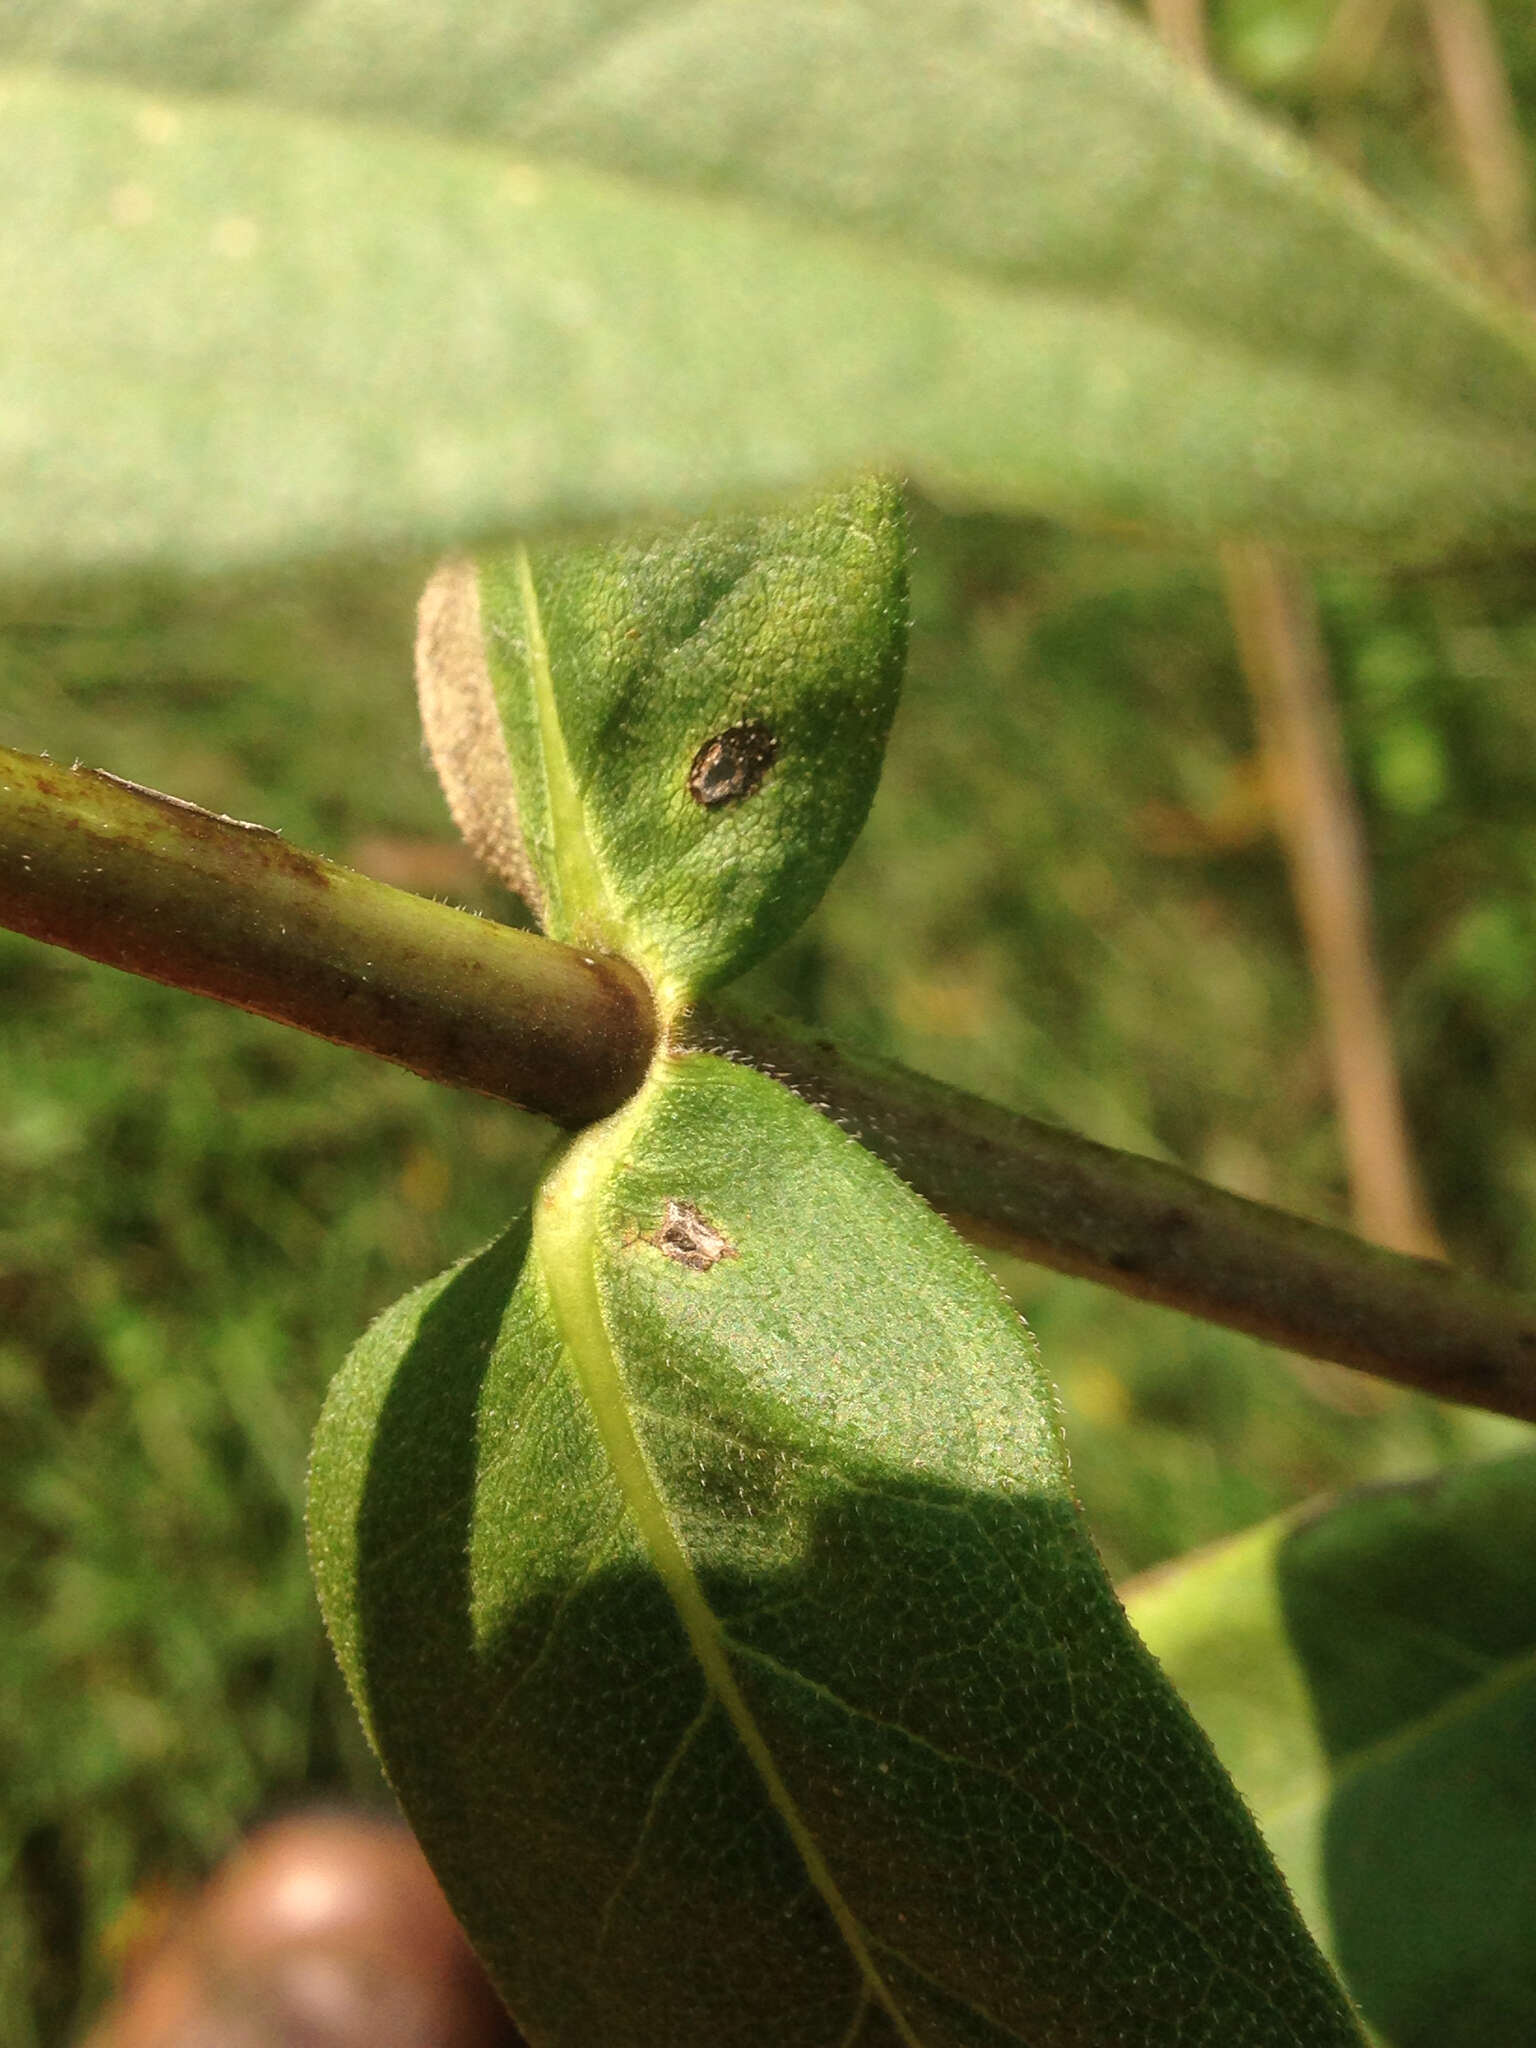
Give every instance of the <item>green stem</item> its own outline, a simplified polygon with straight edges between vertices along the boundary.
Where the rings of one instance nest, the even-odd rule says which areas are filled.
[[[0,924],[112,965],[256,1012],[333,1041],[380,1055],[435,1080],[493,1095],[576,1127],[614,1110],[641,1083],[656,1035],[649,995],[635,971],[386,886],[288,845],[279,835],[106,776],[0,748]]]
[[[615,1110],[642,1081],[655,1044],[652,1011],[641,979],[621,961],[581,953],[383,886],[287,846],[278,836],[100,776],[0,748],[0,925],[394,1060],[434,1079],[515,1102],[574,1128]],[[1452,1400],[1536,1422],[1536,1303],[1441,1265],[1389,1252],[1327,1227],[1223,1192],[1176,1168],[1112,1150],[887,1064],[852,1060],[822,1041],[717,1012],[691,1020],[691,1042],[737,1053],[781,1077],[846,1124],[969,1235],[1056,1269]]]

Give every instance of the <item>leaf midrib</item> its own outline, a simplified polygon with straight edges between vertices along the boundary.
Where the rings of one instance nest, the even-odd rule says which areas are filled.
[[[591,842],[586,811],[572,766],[559,711],[539,596],[527,546],[519,544],[514,553],[514,568],[526,639],[529,680],[538,734],[540,762],[545,796],[546,827],[564,932],[556,935],[576,940],[619,937],[611,896]]]
[[[1258,1999],[1274,2005],[1273,1986],[1258,1974],[1243,1972],[1224,1959],[1196,1918],[1182,1912],[1145,1883],[1134,1878],[1105,1848],[1075,1832],[1068,1820],[1040,1795],[1024,1776],[987,1761],[950,1751],[921,1733],[854,1702],[835,1689],[722,1629],[722,1638],[743,1661],[755,1663],[782,1681],[803,1690],[849,1719],[868,1725],[932,1756],[951,1772],[998,1780],[1023,1799],[1071,1845],[1083,1853],[1127,1893],[1175,1923],[1201,1947],[1209,1959],[1212,1974],[1233,1977]],[[906,1965],[914,1967],[909,1957],[881,1942]],[[1005,2024],[993,2015],[985,2015],[1001,2028]]]
[[[537,1207],[532,1249],[544,1275],[557,1334],[590,1410],[615,1478],[645,1550],[670,1597],[712,1694],[719,1701],[800,1857],[810,1883],[826,1905],[865,1985],[889,2016],[905,2048],[926,2048],[900,2009],[875,1960],[870,1943],[779,1770],[769,1744],[733,1674],[718,1621],[689,1562],[632,1421],[629,1396],[606,1323],[596,1277],[597,1207],[602,1184],[644,1113],[654,1078],[625,1112],[577,1140],[546,1182]]]

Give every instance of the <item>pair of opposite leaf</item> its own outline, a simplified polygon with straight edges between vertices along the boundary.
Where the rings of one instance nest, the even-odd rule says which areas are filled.
[[[479,853],[532,899],[552,936],[635,960],[654,986],[666,1037],[645,1086],[617,1115],[571,1139],[503,1238],[391,1309],[357,1346],[332,1391],[316,1438],[311,1505],[313,1554],[327,1621],[372,1740],[448,1894],[534,2048],[1324,2048],[1362,2038],[1209,1747],[1124,1620],[1071,1496],[1056,1410],[1029,1332],[949,1228],[866,1151],[771,1078],[686,1046],[686,1004],[781,941],[815,904],[869,806],[896,696],[905,635],[904,530],[896,491],[876,481],[784,513],[701,524],[643,543],[558,549],[440,570],[423,601],[419,656],[426,727],[457,820]]]

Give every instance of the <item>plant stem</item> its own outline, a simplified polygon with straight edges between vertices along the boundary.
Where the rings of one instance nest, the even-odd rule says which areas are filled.
[[[1507,290],[1529,310],[1536,309],[1536,261],[1531,242],[1530,166],[1494,24],[1484,0],[1426,0],[1426,12],[1453,140],[1494,267]]]
[[[690,1041],[743,1058],[780,1078],[840,1122],[976,1241],[1269,1341],[1294,1352],[1358,1368],[1438,1397],[1536,1421],[1536,1303],[1435,1262],[1388,1251],[1341,1231],[1223,1191],[1176,1167],[1117,1151],[1055,1126],[1011,1112],[890,1063],[852,1058],[821,1039],[720,1011],[696,1014]]]
[[[1387,1004],[1374,949],[1365,841],[1345,762],[1342,730],[1310,588],[1294,560],[1283,551],[1257,542],[1230,542],[1220,552],[1242,669],[1255,707],[1274,810],[1322,1015],[1356,1226],[1362,1234],[1400,1251],[1435,1257],[1442,1251],[1416,1171],[1391,1036]]]
[[[1241,669],[1259,724],[1268,783],[1323,1023],[1356,1223],[1362,1233],[1396,1250],[1432,1257],[1442,1252],[1414,1160],[1392,1042],[1385,994],[1375,956],[1364,833],[1347,771],[1339,713],[1310,587],[1294,559],[1282,549],[1254,541],[1225,543],[1219,554]],[[1166,44],[1199,70],[1210,65],[1204,0],[1148,0],[1151,21]],[[1448,0],[1448,4],[1476,7],[1480,0]]]
[[[1148,0],[1148,14],[1155,31],[1165,44],[1197,68],[1206,68],[1209,62],[1209,43],[1204,0]]]
[[[1397,8],[1397,0],[1339,0],[1324,35],[1313,66],[1313,82],[1319,90],[1341,98],[1359,93],[1375,63]]]
[[[277,834],[92,771],[0,748],[0,924],[115,966],[241,1007],[342,1044],[375,1053],[435,1080],[506,1099],[571,1126],[586,1123],[615,1109],[640,1082],[652,1051],[655,1023],[642,979],[622,960],[599,959],[388,887],[289,845]]]
[[[431,1078],[517,1103],[573,1127],[612,1111],[638,1083],[654,1050],[650,1003],[632,970],[402,892],[291,848],[276,835],[95,773],[0,749],[0,925],[394,1060]],[[690,1019],[689,1042],[747,1057],[835,1115],[969,1234],[1054,1268],[1447,1398],[1536,1421],[1536,1305],[1450,1269],[1369,1246],[1346,1234],[1228,1194],[1177,1169],[1102,1146],[889,1065],[842,1056],[825,1042],[716,1011]]]

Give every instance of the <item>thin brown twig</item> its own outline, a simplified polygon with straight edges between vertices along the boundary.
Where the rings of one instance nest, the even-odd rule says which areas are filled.
[[[1396,11],[1398,0],[1340,0],[1329,22],[1312,67],[1312,79],[1319,90],[1345,97],[1359,91],[1377,60]]]
[[[1536,260],[1532,246],[1531,168],[1490,11],[1483,0],[1425,0],[1426,15],[1453,141],[1495,273],[1509,293],[1528,308],[1536,311]]]
[[[1434,1257],[1443,1251],[1416,1170],[1373,938],[1365,838],[1347,772],[1337,705],[1310,589],[1294,559],[1278,548],[1251,541],[1225,544],[1220,558],[1241,668],[1255,708],[1271,795],[1311,972],[1321,1007],[1355,1220],[1361,1233],[1399,1251]],[[1148,0],[1150,16],[1168,46],[1202,68],[1209,54],[1203,0]]]
[[[1240,660],[1258,718],[1272,801],[1323,1018],[1356,1227],[1364,1235],[1400,1251],[1438,1257],[1442,1250],[1415,1169],[1371,927],[1366,854],[1344,755],[1342,733],[1310,590],[1299,568],[1285,552],[1257,543],[1227,543],[1221,559]]]
[[[1147,0],[1149,19],[1164,44],[1198,69],[1209,67],[1209,41],[1204,0]]]

